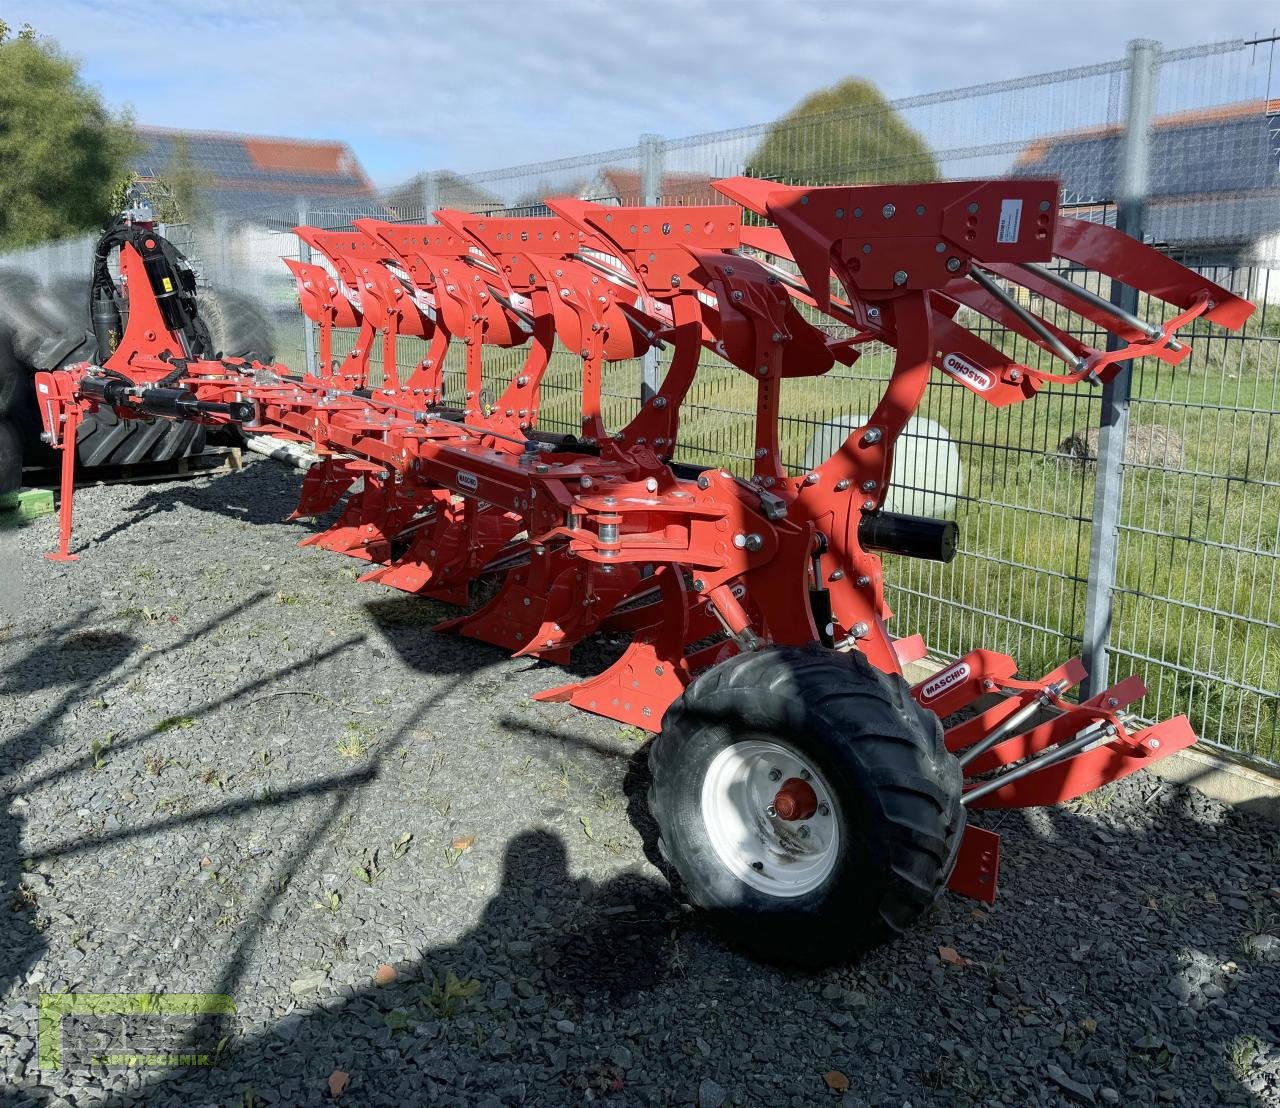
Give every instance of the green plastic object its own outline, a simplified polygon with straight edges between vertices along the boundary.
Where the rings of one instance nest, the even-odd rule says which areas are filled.
[[[41,517],[53,514],[55,510],[53,491],[48,489],[23,489],[18,491],[0,495],[0,527],[19,526]]]

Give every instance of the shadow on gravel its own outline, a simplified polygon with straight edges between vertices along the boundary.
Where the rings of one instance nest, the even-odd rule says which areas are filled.
[[[694,1104],[709,1079],[736,1104],[805,1105],[842,1102],[821,1083],[824,1071],[838,1069],[852,1080],[851,1104],[922,1105],[1222,1104],[1270,1108],[1275,1084],[1258,1086],[1241,1044],[1262,1049],[1280,1035],[1280,973],[1246,953],[1252,920],[1224,914],[1262,853],[1232,861],[1230,838],[1259,830],[1232,813],[1211,826],[1195,794],[1171,789],[1166,808],[1120,843],[1098,819],[1067,808],[1005,818],[1008,876],[1001,904],[974,920],[971,904],[949,899],[911,935],[855,965],[813,975],[779,973],[729,951],[692,918],[684,922],[665,885],[629,872],[601,884],[569,874],[563,842],[545,830],[523,830],[507,843],[500,889],[459,941],[429,949],[391,985],[345,990],[264,1034],[238,1043],[219,1069],[154,1076],[144,1098],[148,1104],[294,1105],[331,1103],[327,1082],[336,1069],[350,1076],[344,1102],[362,1105]],[[948,967],[930,953],[941,943],[957,945],[969,962]],[[643,757],[633,759],[628,796],[643,796]]]
[[[680,922],[665,885],[629,873],[600,884],[570,876],[564,842],[546,829],[517,834],[505,848],[501,885],[474,926],[456,942],[426,950],[418,964],[400,966],[394,983],[350,991],[341,1002],[288,1020],[286,1035],[269,1034],[236,1044],[229,1063],[213,1070],[175,1073],[152,1081],[143,1098],[149,1104],[293,1105],[329,1103],[327,1080],[336,1069],[349,1074],[346,1103],[397,1106],[434,1102],[444,1094],[454,1104],[576,1103],[623,1090],[623,1068],[605,1056],[582,1072],[571,1063],[567,1052],[583,1012],[606,1013],[610,1023],[627,1020],[646,994],[662,986],[669,973],[670,937]],[[556,1021],[564,1046],[535,1045],[505,1030],[530,1014]],[[527,1085],[527,1076],[516,1079],[493,1100],[491,1065],[511,1072],[513,1065],[546,1073],[547,1084]],[[474,1016],[480,1009],[493,1014],[497,1034],[478,1033]],[[492,981],[494,961],[510,962],[513,984]],[[109,1104],[136,1103],[126,1096]]]
[[[135,637],[108,627],[79,630],[98,610],[92,606],[30,641],[25,654],[8,666],[0,680],[0,703],[17,705],[19,697],[40,691],[66,687],[50,709],[33,719],[22,721],[15,712],[11,719],[13,730],[0,736],[0,773],[9,778],[27,761],[38,756],[52,738],[53,727],[91,684],[119,670],[138,646]],[[25,873],[20,851],[25,803],[6,783],[0,795],[8,800],[0,811],[0,996],[5,995],[39,959],[46,944],[33,924],[43,877]]]

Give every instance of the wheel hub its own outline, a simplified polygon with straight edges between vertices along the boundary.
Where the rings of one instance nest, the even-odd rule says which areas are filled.
[[[786,898],[802,896],[821,885],[835,869],[842,830],[832,791],[815,765],[796,749],[777,741],[745,740],[724,749],[712,760],[703,779],[701,806],[703,822],[714,849],[721,862],[743,882],[769,895]]]

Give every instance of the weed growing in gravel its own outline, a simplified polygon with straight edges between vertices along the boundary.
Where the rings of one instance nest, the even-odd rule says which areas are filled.
[[[276,599],[281,606],[296,606],[302,602],[298,596],[281,592],[277,594]]]
[[[363,856],[362,863],[353,867],[353,874],[366,885],[372,886],[383,873],[383,867],[379,865],[378,853],[376,849],[372,851],[365,851]]]
[[[368,753],[372,733],[369,728],[357,721],[352,720],[347,722],[344,734],[338,741],[335,749],[340,756],[347,759],[357,759]]]
[[[157,752],[149,752],[143,756],[143,765],[146,772],[153,777],[159,777],[167,767],[173,764],[173,759]]]
[[[1233,1041],[1228,1052],[1228,1063],[1231,1072],[1237,1081],[1243,1081],[1250,1073],[1255,1060],[1262,1051],[1262,1043],[1254,1036],[1247,1035],[1239,1037]]]
[[[326,911],[331,914],[335,914],[339,911],[342,901],[341,895],[336,891],[330,891],[323,901],[319,901],[314,904],[314,907],[319,910]]]
[[[170,716],[160,721],[153,729],[154,735],[177,729],[189,729],[194,726],[196,721],[194,717],[184,716]]]
[[[203,770],[199,775],[199,780],[202,784],[213,785],[222,790],[225,785],[225,781],[214,768],[210,767]]]
[[[451,969],[442,978],[438,977],[433,981],[430,992],[422,994],[422,1005],[437,1018],[443,1019],[455,1017],[467,1002],[481,991],[481,982],[474,979],[459,979]]]
[[[640,744],[646,741],[649,737],[649,732],[637,726],[630,726],[619,729],[618,737],[624,741]]]
[[[1108,786],[1083,795],[1070,802],[1068,807],[1083,814],[1100,814],[1107,811],[1114,805],[1114,790]]]
[[[89,748],[95,770],[102,770],[106,764],[106,757],[116,736],[116,732],[110,732],[101,740],[91,740]]]

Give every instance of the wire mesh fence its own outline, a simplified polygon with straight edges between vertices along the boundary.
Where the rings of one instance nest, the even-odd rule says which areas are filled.
[[[980,645],[1013,653],[1026,674],[1039,675],[1082,648],[1091,580],[1099,585],[1090,547],[1100,515],[1098,468],[1116,467],[1118,524],[1102,539],[1114,556],[1114,579],[1101,580],[1114,676],[1126,666],[1145,675],[1150,692],[1139,708],[1148,720],[1186,711],[1203,739],[1280,763],[1280,102],[1272,98],[1274,49],[1231,42],[1160,53],[1154,123],[1143,139],[1151,180],[1144,227],[1148,241],[1259,305],[1240,335],[1194,326],[1191,356],[1176,368],[1153,362],[1134,367],[1124,453],[1098,457],[1101,398],[1094,388],[1048,385],[1032,403],[997,410],[952,380],[937,376],[897,452],[890,509],[957,519],[962,535],[961,555],[949,566],[889,557],[885,576],[898,634],[922,634],[935,654],[951,658]],[[429,222],[435,209],[534,216],[548,214],[543,197],[568,194],[606,204],[726,204],[712,181],[744,172],[807,185],[1031,174],[1061,180],[1063,216],[1115,223],[1131,61],[1119,61],[885,103],[853,89],[843,106],[818,115],[675,139],[641,136],[637,144],[572,158],[469,174],[431,171],[358,206],[299,203],[296,221],[337,229],[366,214],[398,222]],[[177,236],[209,283],[231,285],[256,299],[275,324],[277,359],[301,368],[312,357],[292,278],[279,259],[301,255],[289,220],[277,214],[195,227]],[[851,366],[784,382],[780,432],[786,466],[798,473],[826,454],[874,408],[892,368],[892,350],[872,346]],[[706,354],[682,411],[678,460],[752,472],[755,386],[740,370]],[[580,360],[559,350],[545,379],[540,423],[553,431],[579,429]],[[604,380],[605,419],[618,427],[639,410],[644,366],[634,360],[608,366]],[[86,274],[89,247],[59,245],[0,260],[52,273]],[[486,380],[499,387],[518,371],[523,351],[486,350]],[[1047,357],[1027,340],[991,328],[982,337],[1031,365]],[[396,360],[411,365],[426,354],[422,340],[401,337]],[[338,333],[333,355],[348,353],[355,335]],[[461,360],[446,366],[446,385],[460,385]],[[1114,291],[1103,281],[1088,286],[1105,298]],[[1080,338],[1101,345],[1102,336],[1075,329]]]

